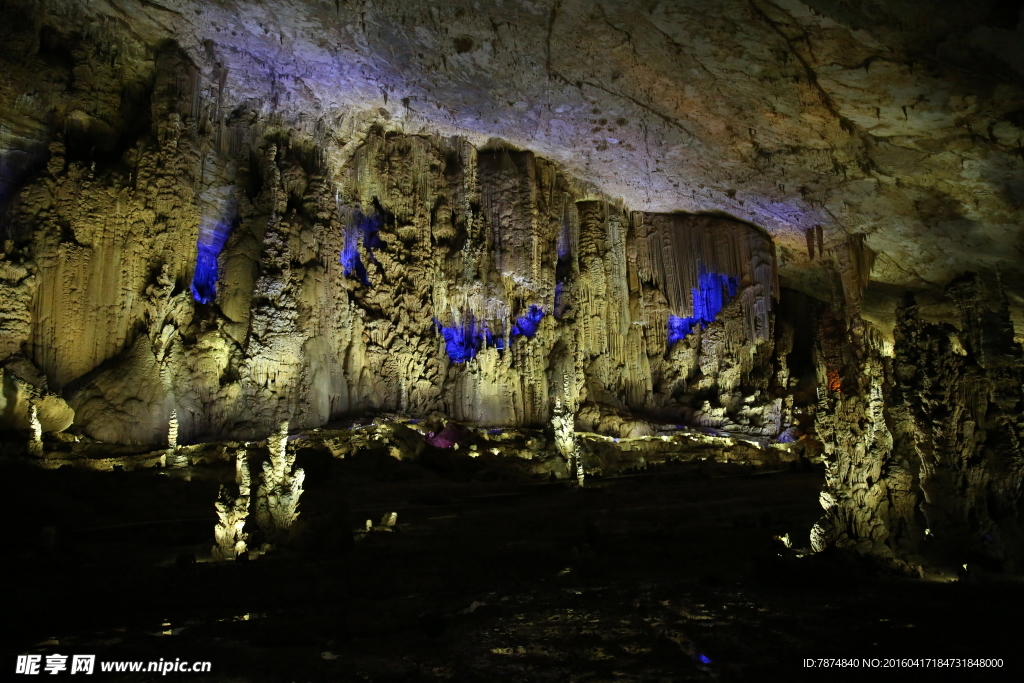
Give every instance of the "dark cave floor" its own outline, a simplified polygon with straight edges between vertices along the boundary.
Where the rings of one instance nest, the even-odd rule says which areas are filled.
[[[8,460],[2,467],[9,491],[3,503],[10,545],[2,560],[7,578],[5,659],[11,667],[17,653],[96,654],[98,661],[208,660],[213,671],[202,674],[94,674],[101,680],[297,681],[540,681],[817,680],[884,675],[881,671],[803,669],[804,658],[986,658],[1003,658],[1004,668],[897,671],[904,679],[1021,680],[1023,657],[1018,655],[1024,584],[1007,580],[975,584],[943,584],[873,575],[868,567],[839,557],[797,558],[772,536],[790,533],[799,546],[819,513],[820,471],[753,473],[742,466],[675,464],[611,479],[590,479],[586,488],[528,478],[507,461],[448,457],[418,465],[368,453],[343,460],[309,460],[301,510],[306,522],[291,547],[248,562],[191,564],[190,553],[207,554],[212,544],[217,483],[233,476],[225,464],[164,472],[39,471]],[[399,521],[395,530],[338,535],[338,528],[360,528],[395,510]],[[39,545],[42,526],[56,528],[56,542],[50,550]]]

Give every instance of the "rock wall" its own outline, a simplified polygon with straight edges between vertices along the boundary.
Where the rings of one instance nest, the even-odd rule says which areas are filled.
[[[816,11],[757,3],[710,8],[698,2],[638,13],[633,3],[555,6],[550,13],[510,2],[504,23],[446,6],[417,8],[420,31],[405,31],[406,7],[336,8],[333,21],[305,22],[312,5],[281,0],[279,16],[238,23],[236,4],[172,2],[174,19],[156,5],[9,2],[0,34],[0,242],[0,350],[3,429],[61,430],[70,422],[92,439],[130,444],[190,443],[208,436],[262,440],[284,420],[300,429],[363,413],[443,414],[479,426],[574,426],[619,437],[648,437],[656,424],[681,423],[785,441],[802,436],[795,412],[816,390],[814,420],[826,461],[825,516],[813,535],[815,547],[855,547],[903,565],[971,561],[1009,567],[1020,545],[1015,518],[1020,486],[1020,351],[1014,344],[1007,296],[994,311],[977,278],[958,280],[950,291],[962,313],[959,330],[935,326],[908,301],[889,340],[865,322],[865,290],[872,279],[929,293],[959,270],[1009,252],[1019,234],[1020,88],[913,62],[925,51],[902,46],[881,22],[854,31]],[[634,208],[724,210],[772,227],[781,249],[760,229],[720,215],[637,212]],[[828,303],[779,302],[778,263],[792,284]],[[428,37],[455,22],[474,28],[452,40]],[[974,14],[927,16],[931,30]],[[633,208],[596,190],[593,181],[631,197]],[[505,130],[519,147],[486,136]],[[1019,277],[1007,270],[1009,292],[1020,291]],[[603,72],[620,45],[622,64]],[[575,27],[592,37],[582,52]]]
[[[894,345],[888,354],[881,336],[868,327],[859,337],[848,333],[843,320],[834,315],[827,318],[819,342],[819,398],[815,427],[824,447],[827,468],[826,487],[821,497],[826,514],[812,532],[812,544],[818,551],[832,545],[886,558],[901,569],[944,572],[970,564],[988,571],[1014,571],[1019,565],[1024,545],[1018,521],[1024,454],[1021,448],[1021,410],[1024,405],[1021,371],[1022,348],[1015,341],[1005,296],[995,310],[981,278],[972,274],[954,280],[948,291],[963,312],[960,329],[921,321],[913,296],[908,294],[898,311]]]
[[[129,102],[146,115],[147,127],[109,142],[92,123],[71,134],[51,128],[45,166],[14,198],[3,284],[11,290],[0,335],[2,349],[29,357],[76,413],[76,425],[91,438],[117,443],[166,444],[174,414],[181,444],[210,435],[262,439],[284,419],[297,428],[319,426],[348,415],[387,411],[419,416],[439,411],[459,421],[486,426],[540,426],[557,414],[622,414],[774,437],[789,426],[789,405],[768,390],[785,359],[776,358],[772,306],[779,295],[773,241],[759,229],[724,217],[635,213],[595,192],[548,160],[495,141],[479,149],[460,137],[406,134],[384,124],[349,132],[320,125],[309,134],[246,107],[222,112],[217,81],[203,77],[174,45],[165,45],[153,57],[151,83]]]

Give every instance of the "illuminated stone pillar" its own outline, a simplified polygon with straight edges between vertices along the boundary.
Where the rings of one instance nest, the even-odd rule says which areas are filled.
[[[304,472],[301,468],[294,468],[295,451],[288,452],[287,443],[289,422],[286,420],[279,423],[279,430],[268,438],[269,459],[263,464],[263,479],[257,491],[257,504],[256,515],[259,526],[269,538],[287,532],[298,515],[298,504],[303,490]]]
[[[213,560],[232,560],[246,551],[247,534],[243,530],[249,510],[251,482],[246,449],[242,449],[236,455],[236,482],[238,486],[238,495],[233,497],[225,485],[220,486],[216,507],[219,520],[215,528],[216,545],[212,549]]]
[[[31,434],[28,447],[29,454],[35,457],[43,457],[42,427],[38,415],[38,409],[34,401],[30,403],[29,414],[29,419]]]
[[[554,439],[557,452],[566,459],[570,475],[574,470],[579,485],[584,486],[585,474],[579,446],[575,432],[575,413],[563,407],[560,399],[556,399],[555,409],[551,422],[554,433]]]

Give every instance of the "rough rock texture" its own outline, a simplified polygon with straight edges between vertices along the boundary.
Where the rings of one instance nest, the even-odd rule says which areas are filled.
[[[74,422],[75,413],[61,397],[45,390],[45,384],[41,387],[34,385],[15,374],[9,365],[7,368],[0,367],[0,422],[0,430],[26,430],[35,428],[33,417],[42,431],[49,432],[63,432]]]
[[[282,421],[277,431],[268,438],[269,458],[263,462],[262,477],[256,492],[255,519],[265,538],[272,539],[280,537],[287,533],[299,515],[298,507],[303,490],[304,470],[295,466],[296,453],[294,449],[288,449],[288,421]]]
[[[103,165],[68,159],[68,142],[53,142],[47,167],[14,200],[11,228],[24,270],[37,269],[29,328],[16,327],[4,338],[10,348],[25,348],[54,387],[64,390],[87,436],[114,443],[167,444],[173,412],[183,444],[210,434],[262,439],[282,420],[310,428],[350,414],[390,410],[421,417],[438,410],[461,422],[497,426],[546,424],[558,400],[570,416],[586,403],[681,422],[775,436],[790,424],[781,399],[768,394],[775,372],[772,305],[779,295],[774,244],[758,229],[723,217],[635,213],[593,192],[546,159],[495,142],[480,150],[463,138],[402,134],[379,127],[364,133],[357,147],[326,136],[284,131],[244,107],[214,127],[217,101],[200,99],[198,74],[178,50],[164,47],[156,56],[148,109],[152,124]]]
[[[211,550],[211,555],[214,560],[233,560],[246,552],[248,535],[244,530],[250,506],[251,480],[248,465],[247,450],[241,449],[235,453],[236,483],[238,490],[237,497],[223,484],[219,487],[216,507],[218,518],[214,536],[216,543]]]
[[[937,302],[943,284],[963,270],[990,271],[1005,254],[1019,254],[1024,161],[1021,155],[1024,58],[1020,9],[1014,3],[797,0],[653,3],[640,7],[627,0],[477,3],[379,1],[371,4],[324,0],[126,2],[61,0],[33,6],[25,33],[8,40],[17,61],[32,60],[32,71],[11,79],[7,101],[15,102],[3,146],[14,176],[48,134],[37,112],[55,102],[60,123],[112,139],[132,121],[131,107],[117,107],[119,90],[140,83],[153,55],[145,49],[174,39],[196,66],[181,70],[182,89],[198,95],[189,105],[207,113],[220,142],[232,136],[231,115],[241,105],[290,126],[345,137],[369,119],[385,117],[404,130],[469,134],[476,144],[496,136],[566,165],[567,170],[635,209],[655,212],[720,210],[767,228],[781,246],[783,276],[809,290],[824,283],[824,272],[804,253],[805,234],[821,226],[826,253],[852,234],[863,234],[880,257],[874,276],[884,301],[898,301],[889,285],[920,290]],[[1020,274],[1005,274],[1017,317],[1024,291]],[[45,61],[66,64],[75,74],[50,85]],[[87,43],[74,43],[60,33],[66,26],[82,26]],[[892,307],[876,312],[892,325]]]
[[[856,546],[859,551],[891,558],[898,566],[953,567],[976,563],[989,570],[1016,570],[1024,547],[1018,519],[1024,458],[1020,417],[1024,399],[1021,377],[1021,347],[1014,340],[1006,299],[993,311],[981,279],[971,273],[951,283],[950,292],[963,313],[961,328],[922,322],[911,294],[897,312],[894,357],[883,357],[880,336],[870,330],[855,344],[838,324],[821,335],[820,396],[815,425],[825,448],[828,481],[820,499],[827,513],[811,535],[815,548]]]
[[[825,514],[813,541],[894,557],[898,563],[947,562],[959,552],[1005,564],[1018,552],[1020,357],[1013,324],[1024,311],[1024,276],[1019,268],[1024,197],[1022,9],[1013,2],[884,3],[873,0],[695,0],[639,6],[626,0],[478,3],[316,0],[220,1],[10,0],[0,35],[0,362],[5,363],[4,428],[58,431],[70,419],[88,437],[123,444],[190,444],[211,436],[260,441],[286,420],[299,429],[362,413],[435,414],[481,427],[528,426],[553,428],[568,465],[591,458],[572,430],[592,430],[613,438],[649,438],[662,423],[812,445],[803,405],[816,400],[813,421],[828,463]],[[908,289],[918,302],[895,310]]]

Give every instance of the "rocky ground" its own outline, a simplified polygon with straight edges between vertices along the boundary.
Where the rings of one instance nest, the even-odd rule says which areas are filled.
[[[212,545],[217,485],[234,477],[229,463],[124,472],[44,471],[7,462],[2,476],[21,483],[3,499],[9,546],[2,560],[13,594],[7,598],[6,667],[17,653],[97,654],[99,660],[210,660],[213,672],[180,679],[228,681],[405,681],[436,680],[583,681],[786,680],[806,674],[801,661],[818,657],[1002,657],[1004,669],[957,671],[957,680],[1015,680],[1021,669],[1011,624],[1024,603],[1022,586],[973,576],[962,582],[941,584],[873,574],[868,567],[826,556],[796,557],[820,511],[817,498],[824,476],[818,469],[760,469],[738,464],[672,463],[604,478],[590,477],[584,489],[524,473],[514,459],[452,454],[404,462],[371,450],[340,460],[305,451],[298,458],[307,475],[302,511],[289,546],[247,562],[203,562]],[[154,674],[109,674],[110,680],[174,680]],[[789,533],[794,549],[772,538]],[[398,512],[394,527],[383,523],[390,512]],[[876,676],[859,668],[845,673]]]

